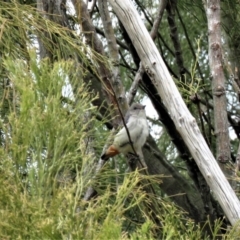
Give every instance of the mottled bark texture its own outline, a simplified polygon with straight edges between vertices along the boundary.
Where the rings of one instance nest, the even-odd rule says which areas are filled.
[[[220,0],[208,0],[206,10],[208,22],[208,29],[209,51],[209,59],[210,71],[212,82],[213,103],[214,111],[214,126],[216,138],[216,158],[225,174],[228,179],[231,175],[231,172],[226,164],[231,159],[230,144],[228,129],[227,104],[226,99],[225,78],[223,68],[222,48],[221,37],[220,7]]]

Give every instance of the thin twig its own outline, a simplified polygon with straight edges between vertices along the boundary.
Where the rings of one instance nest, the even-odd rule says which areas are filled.
[[[175,55],[176,61],[181,78],[185,76],[183,76],[186,72],[189,76],[190,74],[184,66],[183,58],[182,53],[181,44],[180,44],[178,31],[175,20],[175,15],[176,3],[173,1],[168,1],[166,8],[168,15],[168,17],[167,18],[170,29],[170,34],[173,44],[175,51]]]
[[[176,11],[181,24],[189,46],[194,59],[196,61],[197,59],[195,52],[190,39],[188,33],[184,22],[183,21],[179,11],[176,5]],[[203,81],[204,84],[204,81],[206,79],[204,79],[200,66],[198,61],[195,63],[197,64],[197,68],[202,81]]]
[[[136,94],[139,83],[142,79],[142,77],[145,71],[143,65],[142,67],[142,63],[140,62],[138,71],[137,72],[134,78],[134,80],[129,91],[128,97],[127,98],[129,106],[132,102]],[[167,0],[162,0],[164,1],[161,1],[158,8],[157,15],[153,24],[153,26],[151,30],[150,35],[151,36],[154,41],[156,37],[158,32],[159,26],[161,22],[163,15],[165,9],[167,4]]]
[[[151,30],[150,34],[153,40],[155,40],[155,38],[156,38],[159,27],[160,24],[163,16],[163,14],[167,4],[167,0],[162,0],[159,5],[156,18],[155,18],[152,29]]]
[[[125,69],[126,67],[129,71],[133,72],[134,70],[134,72],[138,69],[133,69],[128,63],[125,59],[125,58],[122,53],[122,51],[119,51],[120,56],[122,60],[125,65]]]
[[[128,46],[122,42],[118,39],[116,39],[117,42],[120,47],[126,50],[128,50]],[[103,32],[100,28],[96,27],[95,28],[97,33],[104,37],[106,37],[104,31]]]
[[[144,73],[145,72],[143,66],[142,68],[142,63],[140,62],[139,68],[134,78],[134,80],[130,88],[127,99],[128,100],[128,104],[131,105],[136,94],[139,83],[142,79],[142,76]]]

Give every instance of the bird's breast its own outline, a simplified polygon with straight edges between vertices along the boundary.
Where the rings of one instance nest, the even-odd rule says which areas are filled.
[[[149,135],[149,131],[148,126],[146,119],[144,119],[140,118],[142,119],[137,119],[136,124],[138,126],[136,126],[138,130],[138,132],[136,136],[136,147],[139,148],[140,148],[145,144],[147,136]]]

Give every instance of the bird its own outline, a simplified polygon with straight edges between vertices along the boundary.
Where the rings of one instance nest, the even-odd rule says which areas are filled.
[[[145,105],[144,105],[137,103],[133,103],[127,112],[124,120],[130,136],[130,140],[127,131],[125,127],[121,128],[119,132],[115,135],[113,142],[101,157],[102,160],[108,160],[108,159],[117,155],[121,153],[125,154],[130,153],[134,154],[139,152],[145,143],[147,138],[149,134],[149,129],[146,115],[145,110]]]

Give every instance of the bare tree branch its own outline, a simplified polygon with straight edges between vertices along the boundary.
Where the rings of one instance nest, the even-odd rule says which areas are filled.
[[[145,72],[143,66],[142,68],[142,64],[140,62],[139,68],[136,74],[135,73],[134,81],[133,81],[131,86],[127,97],[129,99],[127,99],[129,104],[131,104],[132,103],[137,92],[138,87],[139,83],[142,79],[142,76],[144,73]]]
[[[158,32],[159,26],[161,22],[163,15],[165,9],[167,4],[167,0],[162,0],[159,5],[157,13],[157,15],[153,24],[150,34],[153,40],[155,40],[156,37]],[[145,72],[143,67],[141,63],[140,62],[138,71],[135,76],[128,95],[128,103],[130,104],[133,100],[137,91],[137,89],[138,85],[142,78],[142,76],[144,73]]]
[[[175,50],[175,54],[176,62],[178,67],[179,73],[181,77],[182,78],[185,73],[188,73],[190,76],[190,74],[184,66],[182,51],[178,35],[178,30],[175,21],[175,17],[176,1],[166,1],[168,2],[166,8],[168,15],[168,22],[170,29],[170,34],[173,44]]]

